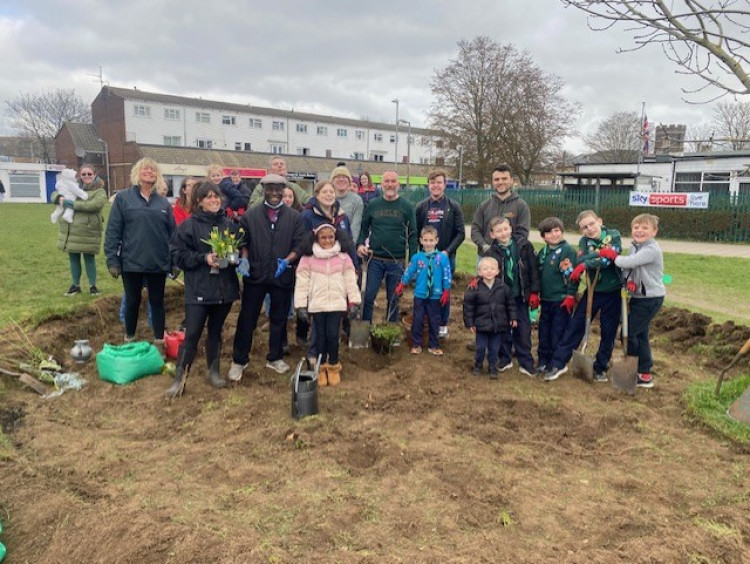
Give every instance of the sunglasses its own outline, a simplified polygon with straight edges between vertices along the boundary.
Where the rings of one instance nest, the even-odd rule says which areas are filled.
[[[80,176],[85,177],[94,176],[94,174],[92,173],[80,173]]]

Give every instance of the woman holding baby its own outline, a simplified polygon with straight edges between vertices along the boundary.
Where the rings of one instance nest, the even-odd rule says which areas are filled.
[[[102,210],[107,201],[106,193],[103,181],[98,177],[92,165],[85,164],[80,167],[78,186],[88,195],[87,199],[78,198],[74,199],[67,198],[56,190],[51,194],[51,202],[73,211],[71,222],[63,219],[58,220],[59,230],[57,246],[63,251],[68,252],[72,284],[64,295],[71,296],[81,293],[82,259],[89,282],[91,295],[101,294],[96,285],[97,278],[95,256],[100,252],[103,227]]]

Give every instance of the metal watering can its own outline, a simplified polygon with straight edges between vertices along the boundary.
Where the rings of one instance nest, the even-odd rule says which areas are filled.
[[[321,360],[321,356],[319,355],[312,370],[302,370],[302,365],[307,363],[303,358],[298,364],[291,378],[291,414],[294,419],[300,419],[306,416],[318,414],[318,377]]]

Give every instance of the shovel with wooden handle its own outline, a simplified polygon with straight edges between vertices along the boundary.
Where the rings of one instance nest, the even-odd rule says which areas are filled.
[[[368,264],[369,264],[369,255],[362,259],[362,276],[361,285],[362,307],[359,318],[350,320],[349,347],[353,349],[357,349],[368,348],[370,344],[370,322],[361,319],[361,315],[363,311],[364,303],[364,297],[366,288]]]
[[[627,291],[624,286],[621,290],[622,305],[621,310],[621,339],[623,350],[623,355],[622,359],[614,362],[612,366],[611,375],[611,382],[613,388],[627,391],[630,395],[634,394],[637,385],[638,363],[638,357],[627,355],[628,339],[628,308]]]
[[[571,361],[571,374],[589,382],[593,382],[594,371],[593,364],[593,359],[586,355],[585,352],[591,328],[594,293],[599,277],[599,269],[597,268],[593,281],[589,277],[587,271],[587,287],[586,318],[584,336],[579,350],[574,350]]]
[[[720,372],[715,391],[715,396],[719,396],[725,375],[729,369],[731,369],[738,360],[742,356],[746,354],[750,351],[750,338],[749,338],[732,360],[724,369]]]

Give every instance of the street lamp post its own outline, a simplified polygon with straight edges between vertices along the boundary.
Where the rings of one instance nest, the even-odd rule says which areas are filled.
[[[401,124],[406,124],[408,128],[407,133],[407,174],[406,187],[409,188],[410,184],[410,160],[411,160],[410,156],[411,134],[411,125],[410,121],[401,119],[403,120],[399,120]]]
[[[396,105],[396,123],[395,138],[395,142],[394,169],[398,170],[397,169],[398,159],[398,136],[399,114],[399,100],[396,98],[390,101]]]
[[[459,190],[462,189],[463,179],[463,146],[461,145],[460,144],[458,148],[459,152]]]

